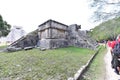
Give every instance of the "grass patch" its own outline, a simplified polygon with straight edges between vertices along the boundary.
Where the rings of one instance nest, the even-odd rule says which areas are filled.
[[[79,48],[73,47],[69,47],[67,48],[63,48],[52,50],[41,51],[37,49],[30,50],[26,51],[21,51],[10,53],[1,53],[0,56],[0,80],[3,79],[10,79],[14,80],[18,79],[23,80],[67,80],[68,77],[73,77],[74,73],[76,73],[76,72],[82,65],[86,64],[86,63],[95,52],[95,51],[88,49]]]
[[[0,50],[1,50],[7,47],[5,44],[4,46],[0,46]]]
[[[84,72],[83,79],[81,80],[104,80],[105,76],[105,65],[104,58],[105,54],[107,51],[105,47],[101,46],[101,48],[99,52],[95,58],[86,72],[85,74]]]

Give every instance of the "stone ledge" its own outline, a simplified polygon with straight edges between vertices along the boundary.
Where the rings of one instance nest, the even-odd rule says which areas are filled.
[[[98,53],[101,48],[100,49],[96,51],[96,53],[89,59],[91,60],[87,60],[89,61],[79,69],[74,75],[74,77],[69,77],[68,80],[80,80],[81,79],[84,72],[86,71],[90,64]]]
[[[25,47],[24,50],[29,50],[35,48],[34,46],[27,46],[29,47]]]

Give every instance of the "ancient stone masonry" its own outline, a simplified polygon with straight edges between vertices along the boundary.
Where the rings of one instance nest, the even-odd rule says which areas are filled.
[[[36,46],[37,46],[39,38],[38,40],[38,30],[36,30],[32,32],[27,34],[27,35],[22,37],[16,41],[15,41],[7,47],[7,50],[10,51],[16,51],[24,49],[29,49],[27,48],[31,49],[35,47]]]
[[[13,42],[17,40],[21,37],[25,35],[26,33],[21,26],[13,26],[13,27],[10,32],[7,36],[6,38],[8,39],[5,41],[9,42]]]
[[[95,49],[97,45],[96,41],[91,39],[85,34],[81,31],[80,30],[81,26],[76,24],[75,24],[68,26],[64,24],[57,22],[53,20],[49,20],[44,23],[40,25],[39,24],[38,32],[39,30],[38,34],[40,43],[40,47],[43,48],[50,49],[63,47],[72,46],[80,47],[85,48]]]
[[[81,31],[81,26],[76,24],[71,25],[69,26],[58,22],[50,19],[51,20],[49,20],[38,26],[38,29],[32,32],[25,36],[14,42],[10,45],[8,46],[11,48],[7,48],[10,50],[15,48],[15,50],[18,49],[27,49],[29,48],[38,46],[42,49],[53,49],[63,47],[74,46],[84,48],[96,49],[97,45],[98,45],[96,41],[90,38],[85,32],[86,31]]]
[[[75,24],[71,25],[68,27],[68,41],[69,45],[78,47],[87,48],[94,49],[98,46],[97,42],[88,36],[85,31],[81,31],[80,29],[81,27],[79,25]]]
[[[38,33],[39,37],[40,41],[39,39],[40,43],[40,47],[43,48],[49,49],[63,47],[67,47],[68,46],[67,33],[68,33],[67,30],[68,26],[58,22],[52,20],[48,20],[48,21],[40,25],[39,26],[38,30],[39,32]]]

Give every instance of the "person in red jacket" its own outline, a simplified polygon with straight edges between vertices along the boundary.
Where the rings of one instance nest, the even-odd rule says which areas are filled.
[[[119,47],[116,46],[119,46],[120,40],[120,34],[116,39],[116,41],[112,41],[111,46],[110,44],[111,49],[112,61],[111,60],[112,68],[114,68],[116,73],[119,74],[120,74],[120,61],[118,59],[120,58],[118,54],[119,49],[118,51]]]
[[[111,41],[108,41],[107,44],[109,48],[111,44]]]
[[[117,42],[118,41],[111,41],[110,47],[110,51],[112,55],[112,52]]]

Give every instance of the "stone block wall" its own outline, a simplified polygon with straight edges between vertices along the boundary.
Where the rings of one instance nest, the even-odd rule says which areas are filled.
[[[63,47],[67,47],[68,45],[68,41],[65,39],[41,39],[40,42],[40,48],[53,49]]]
[[[51,20],[49,20],[44,23],[40,25],[38,31],[39,29],[38,35],[40,39],[39,42],[40,40],[40,47],[43,48],[50,49],[64,47],[68,46],[68,41],[66,40],[67,38],[67,28],[68,26],[58,22]]]
[[[85,48],[96,49],[97,45],[97,42],[91,38],[86,34],[84,33],[86,32],[82,32],[80,29],[79,25],[73,24],[72,26],[71,24],[68,28],[68,40],[69,46],[73,46]]]
[[[62,39],[60,38],[65,39],[66,39],[66,35],[65,30],[60,29],[62,30],[58,29],[52,29],[51,36],[52,39]]]

